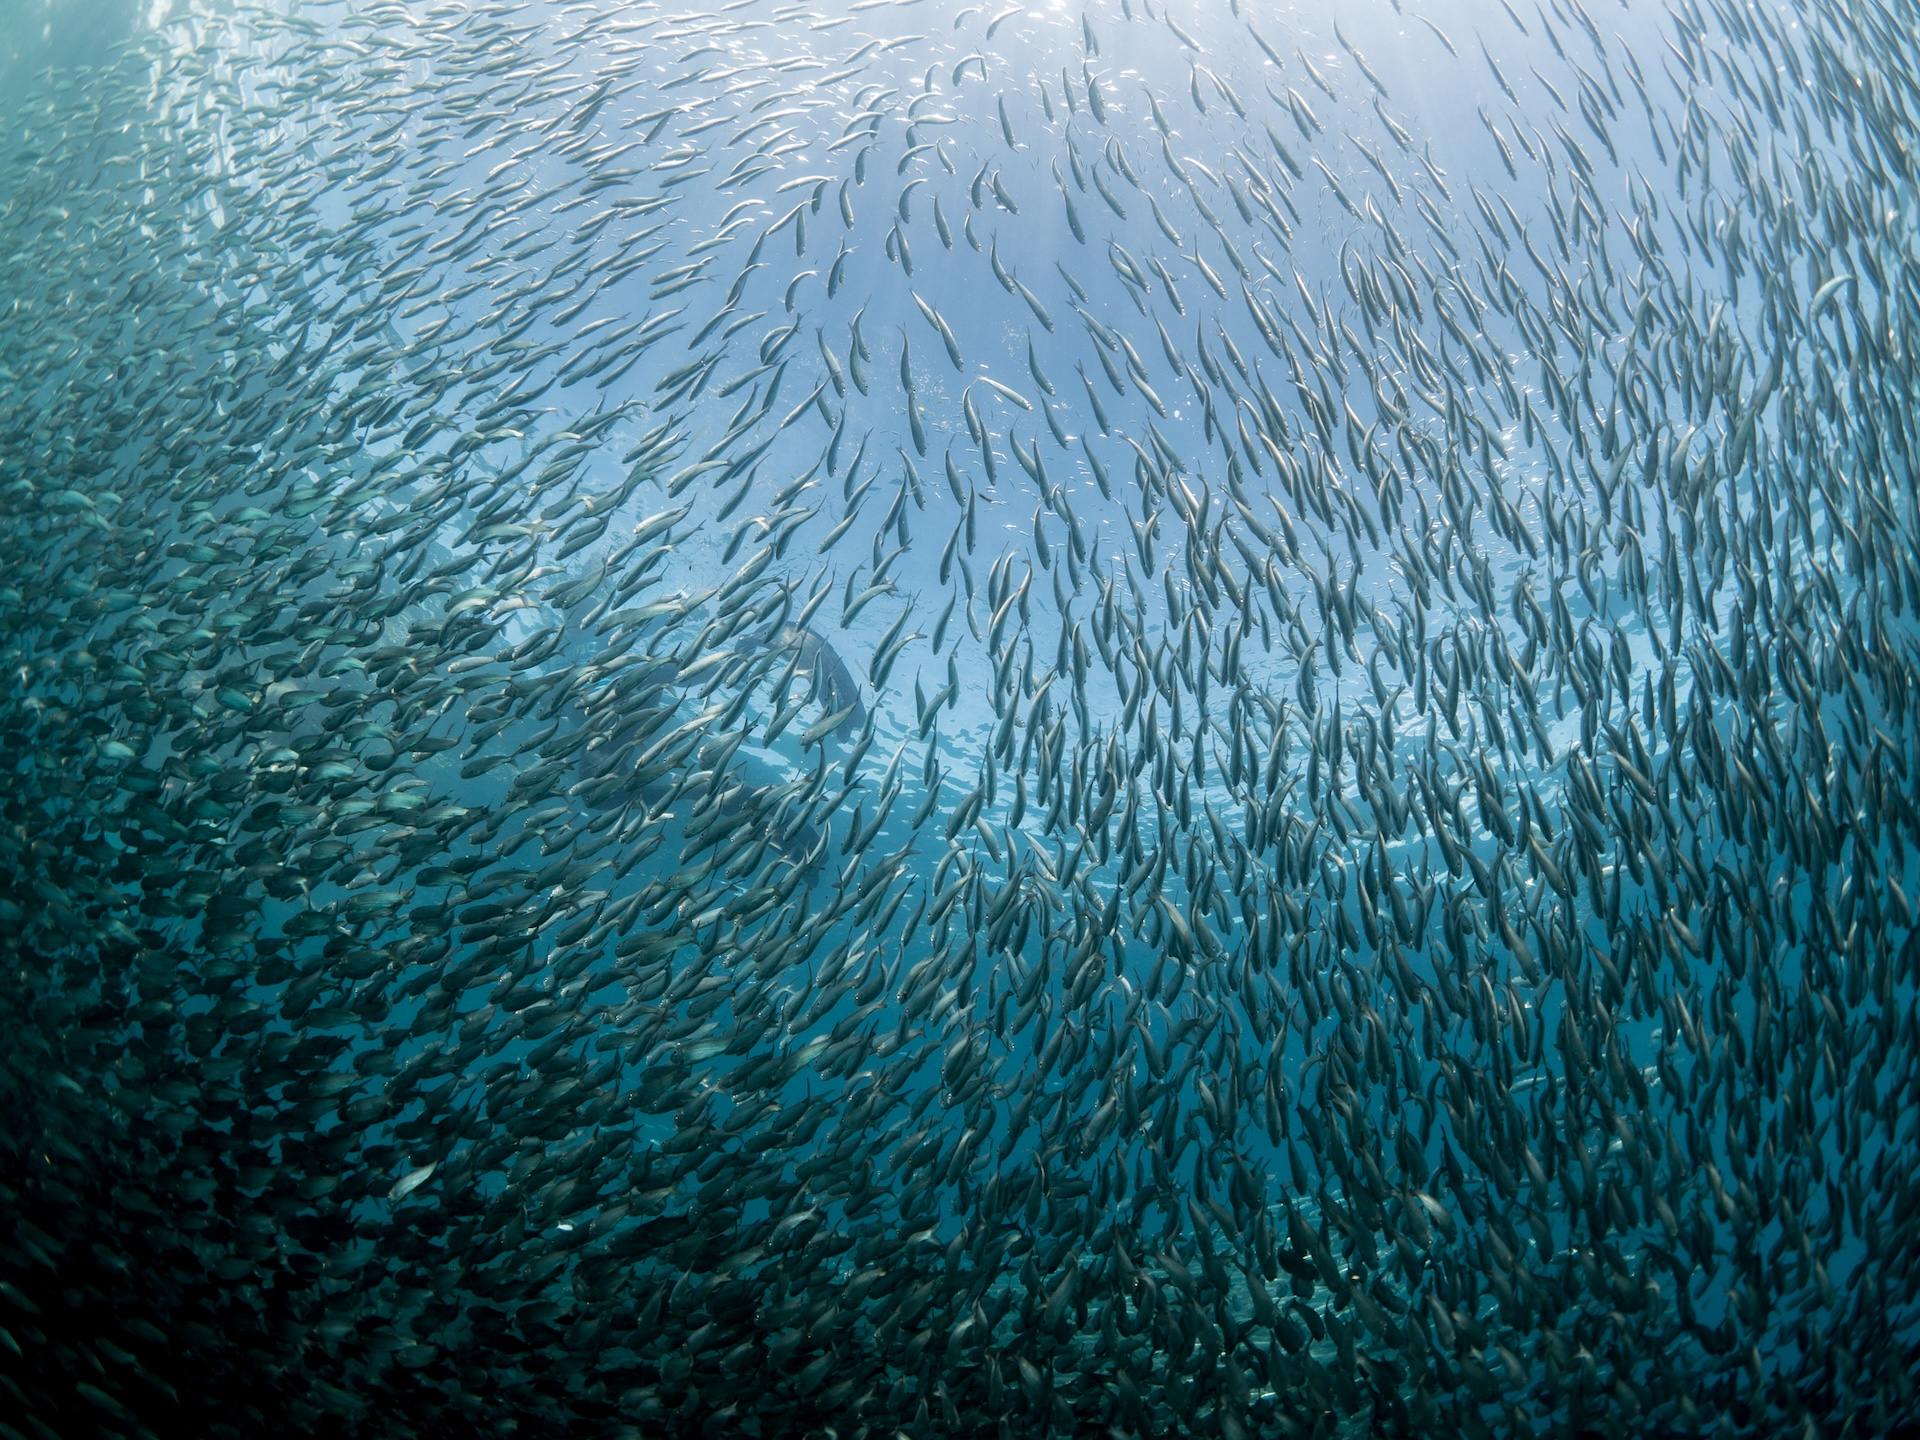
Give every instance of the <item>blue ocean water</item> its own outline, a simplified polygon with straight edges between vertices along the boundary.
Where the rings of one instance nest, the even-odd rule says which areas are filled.
[[[1713,6],[789,5],[49,6],[5,25],[4,616],[10,1111],[1,1325],[19,1434],[252,1430],[835,1434],[1895,1433],[1913,1417],[1912,1158],[1915,498],[1910,461],[1914,81],[1909,7]]]

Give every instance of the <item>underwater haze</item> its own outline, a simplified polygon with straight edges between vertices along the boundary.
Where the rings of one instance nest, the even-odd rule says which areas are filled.
[[[659,0],[17,0],[0,17],[0,1436],[809,1437],[1887,1436],[1920,1432],[1920,366],[1920,10],[1908,0],[995,0]]]

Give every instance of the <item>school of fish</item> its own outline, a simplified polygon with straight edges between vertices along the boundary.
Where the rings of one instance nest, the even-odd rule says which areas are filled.
[[[1517,0],[1270,7],[1243,0],[1074,1],[234,2],[180,5],[8,102],[0,192],[0,1440],[122,1436],[1880,1436],[1920,1431],[1920,366],[1920,10],[1909,0]]]

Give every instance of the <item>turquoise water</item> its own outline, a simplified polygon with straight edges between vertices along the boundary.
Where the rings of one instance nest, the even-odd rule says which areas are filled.
[[[773,5],[44,6],[4,20],[0,210],[0,910],[7,1005],[0,1350],[10,1432],[418,1434],[1894,1434],[1913,1425],[1915,725],[1913,17],[1908,6],[1210,6]]]

